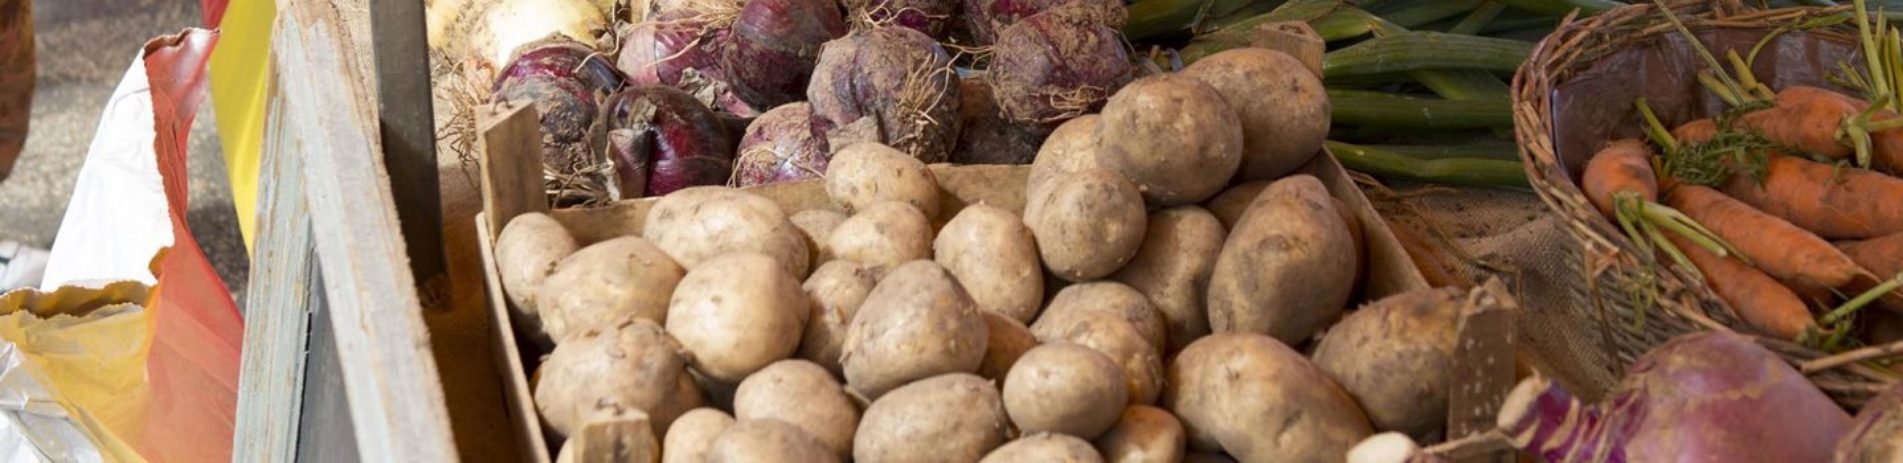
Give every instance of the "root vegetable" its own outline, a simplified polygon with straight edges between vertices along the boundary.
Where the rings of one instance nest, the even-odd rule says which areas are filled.
[[[1037,433],[1025,436],[999,447],[984,457],[979,463],[1042,462],[1093,463],[1100,463],[1105,461],[1087,441],[1070,435],[1050,433]]]
[[[1312,357],[1314,364],[1332,376],[1361,405],[1376,429],[1398,431],[1423,439],[1438,433],[1446,423],[1449,392],[1456,386],[1452,375],[1463,292],[1453,287],[1410,291],[1381,299],[1350,314],[1334,325],[1321,340]],[[1408,377],[1408,381],[1395,381],[1396,374]]]
[[[1793,86],[1778,92],[1775,107],[1746,113],[1739,120],[1740,125],[1761,135],[1776,144],[1835,159],[1849,158],[1854,151],[1848,143],[1839,139],[1841,122],[1862,110],[1867,104],[1830,91],[1812,87]]]
[[[892,269],[907,262],[932,258],[932,228],[928,219],[915,208],[905,202],[887,201],[866,207],[840,224],[830,236],[826,247],[836,259],[859,262],[877,278],[881,278]]]
[[[1596,153],[1588,163],[1581,179],[1580,186],[1591,203],[1608,219],[1616,216],[1615,193],[1630,192],[1638,194],[1639,198],[1648,201],[1658,201],[1659,186],[1651,162],[1652,155],[1648,146],[1638,139],[1628,138],[1612,142]]]
[[[1855,418],[1851,428],[1835,449],[1833,463],[1894,462],[1903,459],[1903,383],[1899,383],[1865,405]]]
[[[1207,84],[1229,103],[1243,127],[1243,150],[1236,177],[1243,179],[1276,179],[1300,167],[1319,153],[1330,126],[1330,105],[1320,79],[1297,59],[1282,52],[1264,48],[1239,48],[1216,53],[1196,61],[1181,72]]]
[[[1069,5],[1027,17],[999,31],[993,50],[993,59],[987,73],[999,107],[1007,119],[1020,124],[1052,125],[1094,111],[1132,77],[1133,67],[1121,34],[1105,17],[1108,13],[1095,2],[1074,2]]]
[[[1795,340],[1814,321],[1804,302],[1796,293],[1762,271],[1734,258],[1719,256],[1678,236],[1667,235],[1671,241],[1704,277],[1705,283],[1720,299],[1725,301],[1740,319],[1762,332],[1783,340]]]
[[[682,415],[668,428],[663,439],[663,448],[662,463],[702,463],[706,461],[706,454],[719,434],[734,424],[735,420],[724,412],[713,408],[697,408]]]
[[[836,380],[820,365],[804,360],[782,360],[750,376],[739,385],[734,401],[734,408],[737,419],[744,421],[765,419],[782,421],[793,424],[818,440],[842,459],[850,457],[853,437],[859,418],[858,408]]]
[[[979,376],[1001,382],[1023,354],[1039,345],[1037,338],[1023,324],[1012,318],[996,312],[986,311],[984,315],[987,327],[988,338],[985,357],[978,371]]]
[[[1233,230],[1240,218],[1257,196],[1268,187],[1271,181],[1256,180],[1237,184],[1204,203],[1205,207],[1220,221],[1225,230]]]
[[[1146,405],[1137,405],[1125,409],[1118,421],[1113,427],[1095,439],[1094,445],[1108,463],[1173,463],[1183,460],[1186,447],[1186,436],[1180,423],[1169,411]]]
[[[1079,2],[1079,0],[965,0],[962,16],[977,44],[982,46],[995,43],[1000,32],[1023,19],[1066,5]],[[1104,25],[1114,29],[1121,29],[1128,17],[1124,3],[1119,1],[1081,0],[1104,10],[1101,17],[1107,21]]]
[[[1903,198],[1903,180],[1874,172],[1857,169],[1846,169],[1789,156],[1772,155],[1761,182],[1747,175],[1735,176],[1722,188],[1728,195],[1758,209],[1781,218],[1827,239],[1864,239],[1903,232],[1903,201],[1874,201],[1870,198]]]
[[[431,46],[444,47],[453,56],[465,56],[478,61],[477,66],[499,67],[509,63],[515,52],[539,40],[554,36],[580,41],[592,40],[608,26],[608,20],[601,10],[587,0],[506,0],[477,3],[456,11],[448,17],[436,17],[447,21],[429,21]],[[431,8],[431,13],[439,14],[451,11]]]
[[[622,197],[663,196],[684,188],[709,185],[724,185],[732,174],[736,140],[714,112],[691,95],[671,87],[651,85],[630,87],[610,98],[607,104],[607,149],[613,162]]]
[[[833,202],[850,214],[882,201],[903,201],[915,207],[929,219],[936,218],[940,209],[938,184],[924,163],[890,147],[874,143],[854,143],[840,148],[834,154],[826,176],[826,192]]]
[[[771,108],[796,101],[804,94],[823,44],[846,33],[847,29],[837,3],[829,0],[748,0],[734,19],[727,41],[720,50],[719,62],[726,71],[735,92],[744,102],[756,108]]]
[[[1221,93],[1196,78],[1177,74],[1162,74],[1143,78],[1129,84],[1110,98],[1104,107],[1100,122],[1102,164],[1107,168],[1122,174],[1140,187],[1145,199],[1154,205],[1171,206],[1201,202],[1216,194],[1228,184],[1242,158],[1244,136],[1240,119]]]
[[[1129,398],[1121,368],[1108,357],[1090,348],[1070,343],[1052,343],[1036,347],[1025,353],[1011,369],[1003,384],[1005,410],[1020,431],[1027,433],[1050,432],[1093,438],[1114,425],[1119,417],[1120,409],[1102,406],[1106,404],[1125,403]]]
[[[951,26],[961,5],[959,0],[847,0],[843,2],[847,8],[849,21],[873,28],[902,28],[917,31],[937,41],[947,38]]]
[[[981,164],[1029,164],[1035,159],[1040,146],[1051,132],[1050,128],[1039,125],[1014,124],[1005,118],[998,106],[989,83],[983,77],[967,77],[960,80],[958,115],[959,137],[949,158],[950,163],[962,165]]]
[[[539,288],[562,260],[579,249],[576,241],[561,224],[546,214],[533,212],[520,215],[510,220],[497,237],[494,252],[499,277],[517,322],[527,324],[530,332],[541,333]]]
[[[1355,281],[1354,244],[1327,191],[1318,179],[1307,175],[1296,175],[1274,182],[1254,200],[1229,235],[1215,265],[1210,282],[1207,304],[1212,331],[1266,333],[1287,344],[1299,344],[1332,322],[1342,313]]]
[[[906,383],[942,374],[975,372],[984,359],[988,334],[982,315],[966,291],[949,272],[931,261],[914,261],[893,269],[870,293],[853,319],[848,332],[842,364],[849,388],[863,397],[874,399]]]
[[[933,243],[934,260],[950,271],[967,290],[981,309],[1005,315],[1027,324],[1037,316],[1044,295],[1042,266],[1038,259],[1035,237],[1018,215],[990,205],[977,204],[965,208],[943,226]]]
[[[1220,453],[1198,452],[1186,452],[1181,463],[1235,463],[1236,459],[1232,458],[1227,455]]]
[[[826,244],[834,229],[849,217],[844,214],[836,211],[821,209],[810,209],[793,214],[789,220],[802,234],[810,251],[809,255],[812,265],[817,266],[833,260],[832,253],[826,248]]]
[[[707,453],[707,463],[829,463],[836,463],[842,461],[819,440],[792,424],[777,419],[762,419],[748,420],[742,419],[720,433]]]
[[[696,370],[714,379],[727,382],[737,382],[776,361],[790,357],[797,348],[810,311],[810,301],[800,289],[800,282],[785,272],[773,258],[761,254],[737,253],[714,258],[690,271],[677,287],[669,304],[666,329],[692,354],[690,362]]]
[[[1327,374],[1292,349],[1271,337],[1246,333],[1216,333],[1192,343],[1171,362],[1165,403],[1180,419],[1194,448],[1207,451],[1219,448],[1243,461],[1318,461],[1342,458],[1351,446],[1373,433],[1366,417],[1353,400]]]
[[[824,177],[830,159],[829,146],[822,130],[831,127],[814,118],[809,103],[797,102],[774,108],[762,114],[747,128],[738,148],[734,179],[737,186],[744,187],[810,179]]]
[[[682,191],[656,201],[645,219],[644,234],[685,268],[692,270],[705,261],[729,253],[754,252],[771,256],[786,273],[796,278],[803,278],[809,274],[811,253],[801,233],[774,202],[761,196],[724,187],[701,187]]]
[[[652,243],[639,237],[625,236],[587,246],[560,261],[545,281],[540,299],[543,303],[540,319],[551,338],[559,344],[572,334],[612,325],[628,317],[640,318],[659,323],[666,323],[668,299],[685,274],[684,270]]]
[[[1005,442],[1009,427],[999,390],[990,382],[972,374],[946,374],[920,380],[897,388],[875,401],[866,409],[854,440],[854,460],[862,463],[913,462],[923,463],[976,461]]]
[[[1892,277],[1903,272],[1903,233],[1861,241],[1840,243],[1835,245],[1857,264],[1880,277]]]
[[[842,375],[841,360],[850,324],[876,283],[873,273],[861,265],[850,261],[836,260],[821,265],[801,287],[812,300],[813,313],[809,317],[799,352],[799,357],[815,362],[837,375]]]
[[[1135,185],[1120,175],[1104,169],[1090,169],[1056,179],[1026,205],[1025,222],[1035,235],[1041,259],[1045,266],[1060,277],[1073,282],[1088,281],[1107,276],[1119,269],[1137,253],[1146,229],[1143,197]]]
[[[1074,118],[1059,125],[1041,145],[1028,173],[1026,192],[1027,203],[1036,202],[1051,183],[1060,178],[1094,167],[1102,167],[1098,162],[1098,115],[1089,114]]]
[[[1108,356],[1122,368],[1126,382],[1130,406],[1154,404],[1163,390],[1164,373],[1161,355],[1157,349],[1142,337],[1138,330],[1125,320],[1114,317],[1083,317],[1058,329],[1053,329],[1039,335],[1038,339],[1045,343],[1070,342],[1093,349]]]
[[[878,27],[857,32],[827,43],[820,53],[811,84],[806,90],[814,115],[836,126],[845,126],[866,117],[874,117],[886,144],[926,163],[945,162],[958,138],[958,79],[950,57],[934,39],[919,31],[903,27]]]
[[[1100,281],[1067,286],[1059,291],[1039,318],[1029,327],[1043,338],[1054,335],[1081,319],[1096,317],[1111,317],[1127,321],[1154,348],[1160,352],[1168,346],[1166,325],[1163,318],[1145,295],[1130,286],[1114,281]]]
[[[684,9],[665,12],[652,19],[637,22],[621,33],[616,66],[634,85],[660,85],[679,88],[691,94],[708,106],[745,116],[758,113],[734,96],[718,60],[718,47],[727,33],[727,28],[714,26],[709,14]]]
[[[1627,377],[1609,394],[1605,404],[1583,404],[1547,379],[1538,376],[1524,380],[1506,397],[1497,422],[1518,448],[1550,461],[1588,461],[1609,458],[1637,461],[1828,461],[1834,447],[1852,427],[1851,418],[1803,375],[1770,350],[1730,332],[1704,331],[1675,338],[1642,355],[1627,371]]]
[[[540,121],[542,140],[542,162],[557,175],[577,177],[593,181],[607,181],[589,176],[590,169],[602,163],[602,156],[594,147],[594,134],[602,122],[598,120],[601,106],[595,95],[595,86],[579,73],[592,50],[581,43],[558,37],[525,44],[519,54],[508,55],[514,58],[497,61],[508,65],[499,72],[489,97],[490,102],[514,101],[533,105]]]
[[[543,419],[556,434],[565,436],[580,429],[585,419],[603,410],[637,409],[648,411],[656,430],[665,430],[684,410],[667,414],[678,402],[700,402],[697,396],[685,397],[677,386],[686,374],[686,361],[681,354],[681,346],[653,322],[641,319],[625,319],[615,326],[585,330],[558,345],[541,365],[534,391],[534,401]]]
[[[1758,268],[1775,278],[1809,288],[1844,288],[1863,272],[1851,259],[1822,239],[1796,226],[1746,205],[1710,188],[1688,184],[1675,187],[1666,197],[1666,204],[1682,212],[1726,241]]]
[[[1199,207],[1179,206],[1152,212],[1148,216],[1144,240],[1135,258],[1110,277],[1142,293],[1152,303],[1165,328],[1165,352],[1175,352],[1192,341],[1211,332],[1204,304],[1211,275],[1227,234],[1223,226],[1213,214]]]

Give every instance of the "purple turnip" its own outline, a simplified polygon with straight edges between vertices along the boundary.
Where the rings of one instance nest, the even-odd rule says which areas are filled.
[[[730,175],[733,159],[734,143],[722,120],[714,112],[685,92],[670,87],[652,85],[630,87],[612,97],[608,102],[607,151],[614,164],[620,197],[661,196],[686,187],[724,184]]]
[[[955,164],[1029,164],[1053,129],[1036,124],[1014,124],[1006,120],[998,109],[989,84],[979,77],[966,77],[960,81],[959,138],[949,160]]]
[[[1126,8],[1121,0],[964,0],[962,13],[967,27],[978,45],[989,45],[995,43],[1000,32],[1009,26],[1036,14],[1072,3],[1085,3],[1103,8],[1105,25],[1117,29],[1122,29],[1127,16]]]
[[[814,118],[809,103],[799,102],[778,107],[765,112],[748,127],[740,143],[735,168],[734,185],[743,187],[823,177],[830,160],[829,146],[823,132],[831,126],[823,120]]]
[[[1866,404],[1856,418],[1852,428],[1836,449],[1834,463],[1871,463],[1903,461],[1903,383],[1899,383]]]
[[[1072,4],[1031,16],[999,31],[988,75],[999,106],[1008,119],[1020,123],[1054,125],[1070,118],[1094,111],[1112,94],[1131,79],[1133,68],[1121,33],[1107,21],[1104,9],[1081,3]]]
[[[1674,461],[1773,462],[1829,461],[1833,447],[1851,428],[1851,418],[1808,379],[1774,353],[1735,333],[1703,332],[1672,339],[1637,359],[1625,378],[1604,403],[1584,404],[1544,377],[1525,379],[1508,397],[1498,418],[1499,425],[1518,448],[1552,462],[1629,462]]]
[[[755,108],[771,108],[798,100],[806,88],[823,44],[846,33],[847,28],[837,3],[831,0],[749,0],[733,20],[730,33],[719,54],[721,67],[725,69],[736,94],[743,101]]]
[[[945,162],[957,139],[958,80],[949,55],[930,37],[916,30],[900,27],[879,27],[855,32],[825,45],[806,94],[815,116],[837,126],[845,126],[866,117],[875,118],[884,143],[928,163]]]
[[[500,72],[491,91],[490,102],[525,101],[533,104],[539,116],[542,134],[542,160],[549,170],[560,176],[576,176],[594,169],[602,162],[599,154],[592,146],[599,110],[595,84],[581,71],[593,50],[583,44],[557,36],[525,45]]]
[[[627,26],[622,33],[616,66],[635,85],[667,85],[687,91],[711,107],[742,116],[758,115],[758,111],[741,101],[733,92],[726,76],[719,63],[719,48],[729,30],[715,24],[715,17],[682,9],[660,14],[656,19]]]
[[[869,27],[894,26],[909,28],[923,32],[935,39],[944,39],[949,32],[961,7],[960,0],[846,0],[850,22],[863,24]]]

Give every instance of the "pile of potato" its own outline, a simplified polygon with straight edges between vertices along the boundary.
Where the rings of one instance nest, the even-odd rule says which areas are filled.
[[[1068,121],[1044,144],[1029,174],[1023,215],[982,203],[951,211],[926,165],[893,148],[864,141],[840,148],[827,173],[824,190],[839,210],[788,211],[744,189],[696,186],[658,199],[645,219],[643,236],[625,236],[581,247],[557,222],[542,213],[517,216],[503,230],[495,247],[501,282],[518,316],[555,346],[536,371],[533,395],[546,426],[567,439],[561,458],[591,455],[629,461],[847,461],[875,462],[1066,461],[1341,461],[1350,445],[1381,429],[1431,440],[1444,422],[1460,292],[1434,289],[1395,296],[1346,314],[1365,266],[1360,223],[1314,176],[1287,174],[1310,160],[1325,131],[1292,130],[1275,115],[1307,113],[1327,104],[1315,78],[1265,79],[1301,66],[1281,53],[1247,49],[1216,54],[1180,73],[1140,78],[1114,95],[1101,113]],[[1257,148],[1290,144],[1303,150]]]

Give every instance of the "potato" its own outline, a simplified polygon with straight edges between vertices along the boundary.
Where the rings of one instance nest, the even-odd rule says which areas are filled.
[[[982,314],[965,290],[944,268],[930,261],[920,260],[899,266],[873,289],[849,326],[842,363],[849,389],[869,399],[875,399],[896,387],[917,380],[942,374],[975,372],[984,359],[988,333]]]
[[[495,242],[494,256],[500,282],[518,318],[539,331],[537,291],[548,276],[554,272],[558,263],[578,249],[576,241],[561,224],[545,213],[533,212],[521,214],[512,219],[503,227]]]
[[[697,408],[682,415],[667,429],[663,442],[662,463],[705,463],[707,453],[711,448],[716,437],[735,422],[734,418],[715,408]]]
[[[1029,329],[1016,320],[997,312],[985,311],[983,315],[987,325],[988,338],[985,357],[978,371],[979,376],[989,379],[1002,381],[1016,362],[1029,350],[1038,346],[1039,342]]]
[[[1209,279],[1226,237],[1226,230],[1211,213],[1197,206],[1179,206],[1150,213],[1147,220],[1148,226],[1143,243],[1137,255],[1110,278],[1128,285],[1147,297],[1162,321],[1167,340],[1164,352],[1175,352],[1192,341],[1210,332],[1204,303]]]
[[[1093,438],[1116,423],[1120,410],[1102,405],[1125,403],[1128,399],[1127,385],[1120,367],[1105,355],[1089,348],[1066,342],[1043,344],[1029,351],[1012,368],[1004,381],[1002,389],[1006,412],[1023,433],[1050,432]]]
[[[790,423],[774,419],[741,419],[720,433],[715,439],[707,454],[706,463],[808,463],[841,462],[840,458],[836,455],[818,439]]]
[[[1222,450],[1242,461],[1331,461],[1341,459],[1349,448],[1372,433],[1368,420],[1352,398],[1325,373],[1294,350],[1271,337],[1252,333],[1218,333],[1191,343],[1171,362],[1165,407],[1175,412],[1185,429],[1192,447],[1204,451]]]
[[[1074,282],[1098,279],[1113,273],[1135,255],[1142,241],[1146,225],[1143,199],[1136,186],[1118,174],[1102,169],[1089,169],[1054,179],[1044,193],[1026,206],[1025,223],[1032,230],[1041,259],[1045,266],[1060,277]]]
[[[1180,422],[1170,412],[1151,406],[1138,405],[1127,408],[1114,426],[1096,438],[1094,444],[1105,460],[1111,463],[1172,463],[1183,460],[1186,447],[1186,437]]]
[[[832,254],[826,246],[832,231],[842,222],[849,217],[841,212],[822,209],[810,209],[793,214],[789,219],[793,225],[801,231],[809,247],[810,262],[815,267],[833,259]]]
[[[1129,398],[1128,405],[1145,405],[1154,403],[1162,392],[1164,373],[1161,354],[1127,320],[1115,317],[1081,317],[1075,321],[1037,336],[1043,343],[1070,342],[1085,346],[1105,354],[1118,364],[1124,371]]]
[[[805,278],[811,267],[811,252],[799,228],[794,226],[780,207],[769,199],[739,190],[722,187],[697,187],[681,190],[657,200],[645,218],[643,234],[686,269],[693,270],[704,262],[728,253],[751,252],[771,256],[794,278]]]
[[[1104,104],[1099,125],[1101,165],[1126,177],[1140,188],[1146,201],[1159,206],[1173,206],[1200,202],[1214,195],[1227,185],[1241,162],[1244,138],[1239,119],[1222,94],[1198,79],[1179,74],[1158,74],[1135,80],[1119,90]]]
[[[1449,391],[1454,385],[1453,370],[1460,312],[1465,293],[1453,287],[1410,291],[1381,299],[1346,316],[1326,333],[1314,352],[1313,362],[1338,381],[1342,387],[1362,405],[1376,429],[1403,432],[1419,440],[1437,435],[1447,419]],[[1405,381],[1395,381],[1397,377],[1409,378]]]
[[[1043,269],[1038,257],[1035,237],[1019,216],[1003,209],[983,204],[976,204],[965,208],[943,226],[933,243],[934,260],[949,270],[967,290],[981,309],[1004,314],[1027,324],[1036,317],[1043,300]]]
[[[1038,198],[1043,189],[1053,179],[1094,167],[1102,167],[1098,162],[1098,114],[1086,114],[1062,123],[1045,139],[1032,163],[1027,176],[1026,199]]]
[[[825,190],[834,203],[849,213],[855,213],[882,201],[901,201],[912,205],[929,219],[936,218],[940,210],[939,190],[934,176],[923,162],[889,146],[868,142],[846,144],[834,152],[825,175]]]
[[[859,420],[858,407],[828,371],[813,362],[803,360],[782,360],[750,376],[740,384],[735,396],[734,407],[736,417],[741,421],[764,419],[778,420],[793,424],[819,440],[842,459],[850,457],[853,436]]]
[[[717,381],[736,382],[776,361],[790,357],[798,346],[810,309],[810,299],[801,291],[799,281],[785,271],[774,258],[758,253],[736,253],[713,258],[689,272],[676,289],[669,304],[666,329],[692,354],[690,361],[693,368]]]
[[[1100,281],[1075,284],[1064,288],[1053,298],[1041,317],[1029,328],[1041,338],[1052,336],[1082,318],[1106,316],[1126,320],[1158,353],[1168,346],[1164,319],[1145,295],[1125,284],[1113,281]]]
[[[598,409],[577,434],[566,441],[556,459],[558,463],[588,463],[604,461],[627,462],[659,462],[662,455],[661,443],[655,438],[653,427],[647,414],[637,409]]]
[[[588,246],[563,259],[544,283],[543,306],[540,314],[544,328],[558,344],[569,335],[595,327],[607,326],[627,317],[641,318],[660,323],[666,323],[668,300],[685,273],[665,252],[645,239],[633,236],[623,236]]]
[[[1237,460],[1221,453],[1187,452],[1184,456],[1182,463],[1235,463]]]
[[[1009,427],[999,391],[991,382],[972,374],[954,373],[927,378],[897,388],[872,403],[865,411],[854,439],[854,460],[860,463],[904,462],[909,463],[956,462],[976,461],[1005,442]]]
[[[557,345],[540,367],[540,378],[534,387],[534,402],[543,419],[556,434],[566,436],[580,428],[585,419],[604,409],[609,411],[635,409],[647,411],[656,429],[666,429],[678,415],[664,413],[673,408],[670,403],[682,401],[698,401],[699,397],[685,397],[677,386],[687,370],[680,345],[659,326],[648,320],[629,318],[613,326],[585,329]]]
[[[827,247],[835,259],[854,261],[863,265],[878,278],[899,265],[912,261],[932,258],[932,226],[928,218],[912,206],[902,202],[886,201],[862,207],[860,211],[840,224],[829,237]]]
[[[876,283],[874,275],[862,265],[851,261],[837,260],[823,263],[801,287],[812,300],[812,313],[809,315],[798,357],[813,361],[837,375],[843,375],[840,359],[843,353],[849,325]]]
[[[1321,80],[1297,59],[1280,51],[1263,48],[1236,48],[1207,56],[1182,70],[1181,74],[1202,81],[1216,91],[1237,115],[1243,137],[1243,154],[1236,176],[1242,179],[1274,179],[1293,171],[1313,158],[1321,149],[1330,127],[1330,104]]]
[[[1233,230],[1237,222],[1252,202],[1271,182],[1267,180],[1257,180],[1238,184],[1226,190],[1204,203],[1205,207],[1218,219],[1225,230]]]
[[[1050,433],[1038,433],[1023,437],[1002,446],[985,456],[979,463],[1050,462],[1087,463],[1100,463],[1105,461],[1089,443],[1074,436]]]
[[[1297,175],[1274,182],[1255,199],[1226,240],[1211,277],[1207,305],[1213,332],[1251,332],[1271,335],[1286,344],[1300,344],[1340,316],[1355,284],[1356,258],[1352,239],[1324,186],[1313,176]]]

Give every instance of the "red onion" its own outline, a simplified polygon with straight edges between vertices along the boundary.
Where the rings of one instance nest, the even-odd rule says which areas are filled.
[[[650,85],[631,87],[610,98],[608,105],[608,153],[614,162],[621,197],[661,196],[686,187],[724,184],[730,175],[734,149],[733,140],[720,117],[689,94],[671,87]]]
[[[927,163],[945,162],[957,139],[958,80],[949,55],[932,38],[916,30],[900,27],[880,27],[856,32],[826,44],[806,94],[816,116],[838,126],[845,126],[868,116],[876,119],[885,144],[905,152]]]
[[[710,27],[708,17],[691,11],[676,10],[661,14],[656,19],[635,24],[622,33],[617,67],[633,84],[671,86],[689,92],[711,107],[744,116],[758,115],[756,111],[733,94],[728,79],[719,64],[719,47],[728,32],[726,28]]]
[[[736,186],[744,187],[824,177],[830,159],[829,146],[824,134],[831,126],[823,120],[814,118],[809,103],[799,102],[778,107],[765,112],[747,128],[738,150],[734,179]]]
[[[599,109],[594,86],[580,71],[593,49],[574,41],[557,37],[526,44],[500,72],[492,89],[490,101],[528,101],[534,104],[541,123],[543,138],[543,161],[552,171],[566,175],[576,175],[600,164],[599,156],[590,144]]]
[[[963,5],[963,14],[968,28],[977,44],[988,45],[995,43],[1000,32],[1009,26],[1025,18],[1071,3],[1086,3],[1104,8],[1105,25],[1117,29],[1121,29],[1127,16],[1126,8],[1121,0],[964,0]]]
[[[1121,33],[1107,24],[1103,9],[1080,3],[1074,4],[1031,16],[1000,31],[988,74],[1000,108],[1008,119],[1020,123],[1054,125],[1070,118],[1096,111],[1111,94],[1131,79],[1133,69]]]
[[[750,0],[739,12],[719,56],[721,67],[726,70],[734,90],[741,100],[756,108],[771,108],[798,100],[806,88],[822,44],[846,33],[846,25],[835,2],[831,0]]]
[[[846,0],[849,13],[854,22],[863,22],[871,25],[904,27],[923,32],[935,39],[944,39],[949,32],[956,16],[961,7],[960,0]]]
[[[1903,383],[1896,383],[1886,392],[1867,403],[1857,416],[1852,429],[1837,447],[1834,462],[1839,463],[1888,462],[1903,461]]]
[[[1015,124],[1006,120],[998,109],[989,85],[981,77],[962,78],[960,83],[959,130],[958,142],[949,159],[953,164],[1027,164],[1034,160],[1044,141],[1053,130],[1048,127],[1032,124]]]

